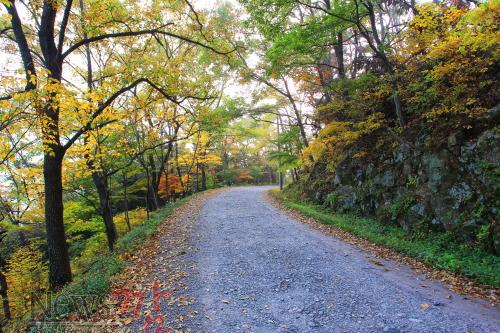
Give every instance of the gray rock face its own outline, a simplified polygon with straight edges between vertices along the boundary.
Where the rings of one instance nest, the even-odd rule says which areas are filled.
[[[432,154],[433,155],[424,156],[423,161],[424,169],[427,174],[427,186],[431,192],[436,193],[439,189],[443,176],[445,162],[436,155]]]
[[[498,182],[500,171],[500,132],[497,127],[479,134],[474,139],[466,138],[462,129],[450,134],[440,147],[429,148],[430,137],[425,135],[410,143],[402,143],[380,151],[367,163],[354,158],[347,158],[340,162],[332,177],[330,187],[325,189],[323,184],[310,185],[312,191],[317,193],[317,202],[324,202],[327,196],[336,199],[328,203],[331,207],[343,212],[350,211],[367,215],[375,215],[382,219],[395,220],[404,227],[410,229],[417,224],[424,222],[454,232],[461,240],[474,240],[482,226],[490,224],[497,219],[498,208],[496,204],[500,189]],[[500,227],[494,226],[490,227],[492,245],[500,254]]]

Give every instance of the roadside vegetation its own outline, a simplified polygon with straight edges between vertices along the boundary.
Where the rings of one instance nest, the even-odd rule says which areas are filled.
[[[58,330],[57,322],[74,319],[80,317],[90,316],[102,303],[109,292],[113,276],[119,273],[136,249],[145,245],[150,238],[154,235],[161,223],[165,222],[175,209],[197,195],[193,195],[168,204],[151,214],[150,218],[137,223],[132,231],[127,232],[118,239],[115,251],[110,253],[105,246],[87,247],[84,254],[76,260],[74,266],[77,272],[73,281],[57,292],[45,295],[41,290],[31,296],[37,298],[29,300],[30,306],[22,317],[18,317],[9,323],[6,330],[25,330],[39,332],[34,326],[30,326],[30,322],[38,321],[51,324],[42,324],[44,330]],[[19,297],[25,296],[25,290],[19,290]],[[38,281],[27,281],[32,285]],[[11,299],[18,300],[17,296]]]
[[[410,232],[397,225],[378,221],[372,218],[362,217],[350,214],[339,214],[323,205],[315,204],[300,196],[290,188],[282,192],[272,189],[271,194],[283,203],[285,207],[295,210],[322,223],[345,231],[379,245],[383,245],[404,255],[413,257],[435,268],[447,270],[454,273],[474,279],[477,283],[490,286],[494,288],[500,288],[500,258],[487,252],[479,247],[457,242],[450,233],[424,230]]]

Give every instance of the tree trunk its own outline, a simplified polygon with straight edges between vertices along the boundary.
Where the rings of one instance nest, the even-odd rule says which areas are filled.
[[[278,162],[279,180],[279,186],[280,190],[283,190],[284,180],[283,173],[281,169],[282,164],[281,161],[281,157],[280,157]],[[280,125],[282,125],[281,118],[282,117],[278,116],[277,123],[277,134],[279,139],[280,133]],[[281,152],[281,145],[279,140],[277,145],[278,151],[279,152]]]
[[[296,118],[297,124],[299,127],[300,133],[304,146],[308,148],[309,144],[305,130],[305,127],[302,120],[302,117],[298,108],[293,98],[289,89],[288,84],[285,78],[283,78],[288,99],[289,99],[295,114]]]
[[[140,163],[144,170],[146,174],[147,185],[146,188],[146,204],[148,215],[148,219],[149,217],[149,212],[155,211],[158,207],[154,198],[154,190],[153,181],[151,178],[151,173],[147,163],[144,160],[140,159]]]
[[[8,296],[7,289],[7,283],[5,275],[1,272],[0,273],[0,295],[2,298],[2,303],[3,311],[5,319],[10,320],[11,318],[11,314]]]
[[[148,220],[149,218],[149,212],[153,211],[154,210],[152,201],[151,190],[152,189],[150,176],[149,171],[147,168],[148,167],[145,167],[146,175],[147,186],[146,189],[146,206],[148,214]]]
[[[92,178],[95,186],[98,193],[100,205],[100,211],[105,227],[109,249],[112,253],[117,237],[116,230],[111,209],[110,201],[110,197],[108,185],[108,179],[106,174],[100,172],[95,169],[93,161],[89,154],[86,154],[85,159],[86,157],[87,165],[92,173]],[[87,44],[85,48],[86,52],[87,68],[87,86],[90,92],[93,90],[93,74],[91,56],[90,46]],[[85,12],[83,0],[79,1],[82,17],[82,26],[84,33],[84,38],[87,38],[87,34],[85,28],[83,19]],[[87,135],[85,135],[85,141],[87,141]]]
[[[201,164],[201,190],[203,191],[207,190],[207,182],[205,166],[204,164]]]
[[[354,47],[354,55],[352,60],[351,73],[351,78],[353,79],[357,77],[357,75],[359,68],[359,57],[361,52],[360,51],[360,45],[357,30],[353,29],[352,34],[353,41]]]
[[[170,201],[171,197],[170,198],[170,194],[172,194],[172,197],[176,196],[175,195],[175,191],[174,193],[169,193],[171,192],[169,186],[170,188],[169,177],[169,172],[168,168],[165,168],[163,172],[165,179],[165,185],[163,191],[165,194],[165,198],[167,199],[163,201]]]
[[[117,238],[116,230],[113,219],[110,202],[110,195],[108,185],[108,177],[105,172],[96,170],[96,168],[93,157],[89,153],[85,153],[84,156],[88,169],[90,170],[93,182],[99,197],[99,212],[104,222],[108,245],[109,250],[112,252]],[[89,140],[88,133],[84,134],[84,142],[86,146]]]
[[[334,45],[334,50],[337,63],[338,73],[339,78],[343,79],[345,76],[344,54],[343,47],[343,34],[342,32],[338,32],[337,37],[337,42],[335,46]]]
[[[168,169],[166,173],[165,171],[168,167],[170,156],[172,152],[174,146],[174,142],[169,142],[168,146],[167,151],[164,156],[160,160],[160,164],[158,174],[158,176],[154,184],[155,188],[155,192],[158,198],[159,198],[159,193],[158,195],[161,176],[164,172],[166,178],[168,174]],[[180,124],[177,124],[174,130],[174,133],[172,137],[174,139],[176,139],[180,128]]]
[[[196,192],[199,192],[200,191],[199,180],[199,165],[197,162],[196,167]]]
[[[182,177],[181,169],[180,169],[178,157],[179,157],[179,154],[178,145],[176,141],[175,146],[175,161],[177,174],[179,178],[180,183],[182,188],[182,195],[184,198],[185,194],[185,185],[183,180]]]
[[[92,178],[97,190],[99,198],[100,204],[101,215],[104,221],[108,244],[109,251],[113,251],[115,242],[117,238],[116,229],[114,224],[112,212],[110,204],[110,195],[108,185],[107,177],[99,173],[94,171],[92,174]]]
[[[376,21],[374,8],[372,4],[368,2],[369,3],[364,4],[368,12],[369,20],[370,18],[371,30],[375,44],[371,40],[368,32],[364,31],[365,38],[372,49],[381,59],[384,65],[386,71],[389,75],[391,80],[391,85],[396,115],[399,123],[402,128],[406,125],[406,120],[402,109],[400,96],[396,80],[394,77],[394,67],[385,50],[387,46],[380,37],[377,30],[377,26]]]
[[[128,181],[126,172],[124,172],[123,175],[123,190],[124,197],[125,221],[127,225],[128,231],[131,231],[131,228],[129,214],[128,189],[128,185],[127,183]]]
[[[72,280],[71,271],[67,245],[65,235],[63,215],[63,198],[62,175],[62,163],[64,154],[60,146],[57,146],[44,153],[44,163],[43,167],[45,196],[45,220],[47,236],[47,243],[49,267],[49,285],[52,290],[58,289]]]
[[[160,201],[158,192],[159,188],[158,184],[159,186],[159,181],[161,177],[161,173],[156,170],[156,165],[153,157],[151,153],[148,156],[148,160],[149,166],[151,170],[151,180],[150,185],[151,189],[150,190],[151,200],[153,204],[153,210],[157,210],[160,206]]]
[[[317,70],[320,83],[324,96],[324,100],[323,98],[319,101],[318,105],[323,103],[326,104],[330,103],[332,98],[331,99],[331,94],[328,88],[330,83],[331,83],[325,76],[323,72],[324,65],[319,64],[316,66],[316,70]]]
[[[395,107],[395,109],[398,120],[400,126],[403,127],[406,125],[406,119],[403,112],[401,102],[401,100],[399,95],[399,91],[397,86],[397,82],[393,79],[391,83],[393,95],[393,100]]]

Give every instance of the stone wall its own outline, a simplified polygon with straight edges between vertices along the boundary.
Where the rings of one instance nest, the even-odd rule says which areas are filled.
[[[498,220],[499,212],[498,208],[500,180],[500,128],[490,126],[490,129],[479,132],[472,137],[466,136],[464,130],[457,130],[443,137],[440,142],[430,142],[437,136],[421,134],[411,141],[407,140],[377,148],[369,159],[347,157],[337,165],[334,172],[329,172],[319,163],[303,183],[306,192],[318,202],[323,203],[340,212],[354,212],[358,214],[376,216],[387,223],[397,223],[406,229],[415,229],[420,227],[442,229],[452,232],[460,240],[468,242],[480,242],[491,251],[500,254],[500,228]],[[355,156],[356,146],[345,156]]]

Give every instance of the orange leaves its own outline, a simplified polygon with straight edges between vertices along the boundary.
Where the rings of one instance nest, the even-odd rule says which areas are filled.
[[[252,177],[250,173],[250,172],[246,170],[241,170],[237,178],[238,181],[243,182],[248,182],[254,179],[253,175]]]
[[[180,193],[184,190],[182,184],[181,180],[178,176],[170,174],[169,173],[168,177],[162,176],[160,180],[159,191],[160,196],[161,198],[166,200],[175,195],[176,194]]]
[[[430,304],[426,303],[422,303],[424,304],[420,304],[420,308],[424,310],[428,309],[430,306]]]

